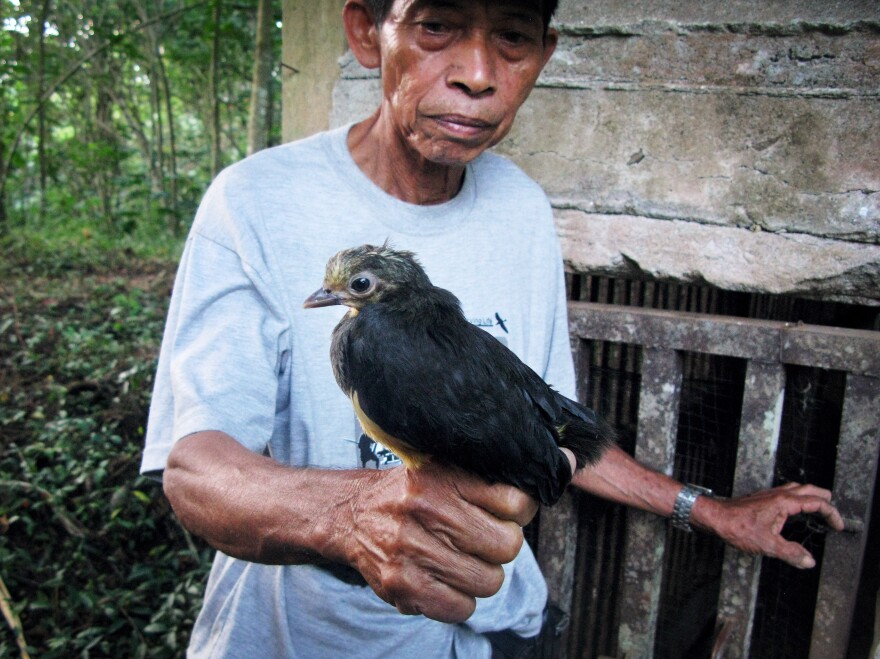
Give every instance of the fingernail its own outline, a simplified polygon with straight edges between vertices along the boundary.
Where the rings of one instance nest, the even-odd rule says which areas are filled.
[[[804,556],[801,562],[801,568],[806,569],[810,569],[816,566],[816,562],[812,556]]]

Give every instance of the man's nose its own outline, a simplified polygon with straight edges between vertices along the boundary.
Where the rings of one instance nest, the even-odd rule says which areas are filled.
[[[490,41],[490,36],[480,31],[476,31],[461,42],[453,55],[453,59],[448,80],[449,84],[458,88],[472,96],[479,96],[489,94],[495,91],[497,82],[495,75],[495,60]]]

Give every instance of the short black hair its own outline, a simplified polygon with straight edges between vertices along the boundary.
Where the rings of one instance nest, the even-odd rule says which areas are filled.
[[[394,0],[364,0],[366,4],[372,13],[376,25],[379,25],[385,21],[392,7]],[[558,6],[558,0],[533,0],[534,3],[540,5],[540,9],[545,33],[548,28],[551,20]]]

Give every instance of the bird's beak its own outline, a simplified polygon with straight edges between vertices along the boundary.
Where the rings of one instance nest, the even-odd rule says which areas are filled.
[[[307,309],[337,305],[342,303],[340,297],[323,288],[320,288],[308,297],[303,303],[303,307]]]

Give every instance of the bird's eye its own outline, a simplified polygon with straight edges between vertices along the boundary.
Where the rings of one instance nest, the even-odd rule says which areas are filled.
[[[363,276],[359,276],[352,279],[349,286],[352,291],[357,294],[362,294],[367,292],[371,288],[372,284],[371,280],[368,278]]]

